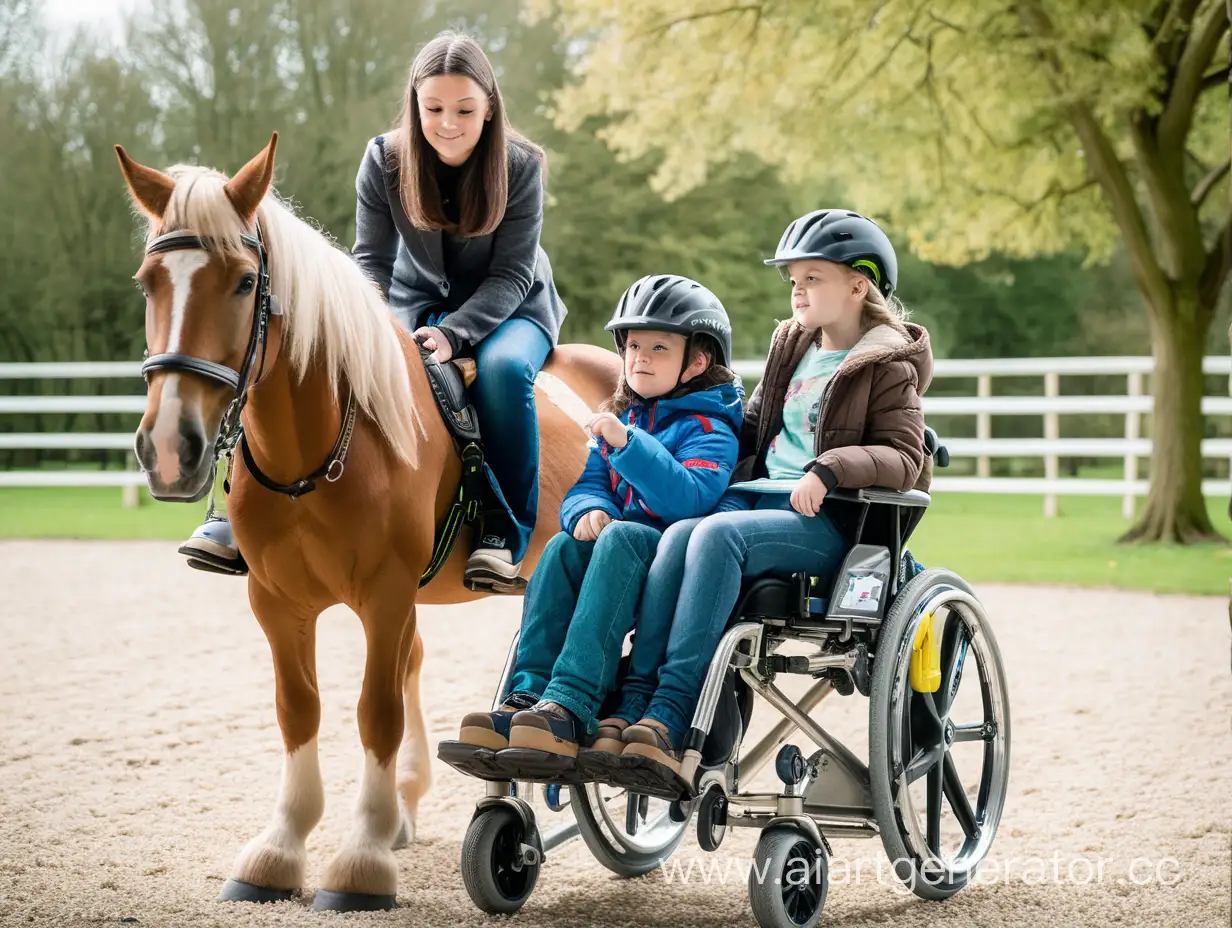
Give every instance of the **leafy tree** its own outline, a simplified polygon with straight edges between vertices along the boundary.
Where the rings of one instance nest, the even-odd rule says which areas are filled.
[[[1149,314],[1155,360],[1152,484],[1144,515],[1125,538],[1191,541],[1214,536],[1201,496],[1201,353],[1232,259],[1232,215],[1228,194],[1228,106],[1214,90],[1228,83],[1225,0],[836,0],[821,5],[808,0],[654,0],[617,4],[601,0],[559,0],[564,30],[584,49],[577,66],[583,78],[559,95],[561,125],[569,127],[596,113],[613,117],[603,137],[627,158],[663,151],[655,187],[673,197],[703,182],[711,166],[745,151],[782,168],[790,180],[830,173],[863,211],[888,220],[923,258],[959,263],[1000,251],[1022,257],[1080,249],[1092,261],[1106,261],[1122,243]]]

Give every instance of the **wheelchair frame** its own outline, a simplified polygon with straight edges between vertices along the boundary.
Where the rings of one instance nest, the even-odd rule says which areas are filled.
[[[695,811],[702,850],[716,850],[730,827],[755,827],[764,832],[757,851],[779,865],[808,846],[823,864],[818,891],[809,896],[814,925],[826,898],[828,837],[881,837],[898,876],[923,898],[944,899],[963,888],[994,839],[1007,788],[1009,756],[1008,702],[1000,656],[982,605],[962,578],[938,568],[903,577],[905,545],[931,500],[927,492],[869,489],[829,492],[826,501],[856,507],[851,538],[890,551],[888,591],[875,620],[835,614],[833,596],[825,608],[815,593],[816,579],[799,573],[789,580],[765,576],[745,586],[708,670],[682,751],[681,779],[692,787],[679,793],[627,791],[628,823],[636,830],[638,809],[644,817],[648,794],[672,800],[670,817],[681,829],[663,848],[662,860],[673,853]],[[653,868],[614,862],[595,826],[595,800],[603,800],[594,784],[569,785],[575,820],[539,836],[534,813],[513,782],[488,781],[475,815],[502,805],[516,812],[529,842],[519,845],[527,865],[580,834],[604,865],[627,877]],[[782,716],[757,743],[745,751],[743,726],[726,761],[703,767],[703,749],[714,722],[729,670]],[[870,696],[870,763],[865,763],[809,715],[835,689]],[[907,676],[918,628],[944,607],[959,620],[948,622],[941,645],[942,678],[935,690],[914,690]],[[968,652],[976,655],[985,718],[978,723],[954,725],[948,717]],[[984,741],[984,763],[974,811],[947,750],[961,741]],[[945,794],[965,839],[953,862],[945,860],[939,848],[941,795]],[[750,875],[750,898],[760,924],[780,924],[784,904],[773,887],[755,886]],[[777,748],[776,769],[784,792],[742,793],[739,789],[771,761]],[[823,676],[794,701],[774,684],[778,673]],[[928,774],[927,824],[921,828],[907,785]],[[518,635],[514,635],[492,706],[499,705],[516,656]],[[778,655],[776,649],[790,640],[817,646],[816,655]],[[801,731],[817,748],[807,759],[788,739]],[[927,748],[917,748],[915,727],[922,726]],[[870,526],[869,517],[876,507],[882,522]],[[934,435],[928,449],[943,460]],[[576,807],[590,803],[587,816]]]

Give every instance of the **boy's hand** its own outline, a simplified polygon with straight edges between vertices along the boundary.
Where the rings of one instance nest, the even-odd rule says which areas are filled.
[[[797,483],[790,496],[790,502],[794,510],[805,516],[813,517],[819,511],[827,491],[824,483],[816,473],[808,471]]]
[[[587,542],[596,540],[601,532],[612,520],[610,515],[602,509],[594,509],[583,514],[575,526],[574,538],[579,541]]]
[[[627,442],[628,433],[626,425],[611,413],[600,413],[588,421],[586,428],[591,435],[597,438],[602,438],[610,445],[615,448],[623,448]]]

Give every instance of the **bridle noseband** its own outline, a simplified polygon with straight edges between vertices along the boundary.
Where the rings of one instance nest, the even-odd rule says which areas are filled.
[[[267,488],[295,498],[315,489],[315,480],[322,477],[333,483],[342,476],[356,415],[353,391],[349,395],[338,439],[326,462],[313,473],[290,484],[279,484],[263,473],[254,460],[242,429],[241,417],[250,389],[259,383],[265,367],[270,316],[282,315],[277,298],[271,292],[267,258],[259,223],[254,234],[241,233],[241,242],[256,253],[258,264],[258,281],[254,292],[255,303],[249,340],[240,371],[221,363],[179,352],[166,352],[146,357],[140,369],[148,384],[150,374],[159,371],[174,371],[198,375],[228,387],[235,394],[223,416],[215,446],[215,456],[230,453],[239,441],[248,468],[257,481]],[[177,231],[160,235],[147,244],[146,256],[180,250],[210,250],[210,239],[187,232]],[[252,376],[259,349],[260,365]]]

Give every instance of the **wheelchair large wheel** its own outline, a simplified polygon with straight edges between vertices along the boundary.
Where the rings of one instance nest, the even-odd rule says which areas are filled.
[[[691,815],[686,814],[683,822],[673,821],[670,812],[671,803],[665,800],[634,793],[594,782],[570,787],[571,800],[570,804],[583,839],[597,861],[619,876],[629,878],[643,875],[655,869],[674,852],[685,836]]]
[[[986,612],[966,582],[949,570],[929,569],[916,576],[900,591],[881,630],[874,661],[870,699],[869,771],[873,805],[884,847],[898,877],[921,898],[946,899],[964,887],[995,838],[1007,790],[1010,747],[1010,721],[1007,685],[1000,654]],[[929,616],[940,639],[940,683],[935,692],[917,692],[911,681],[912,650],[921,626]],[[968,658],[974,658],[976,674],[971,672]]]

